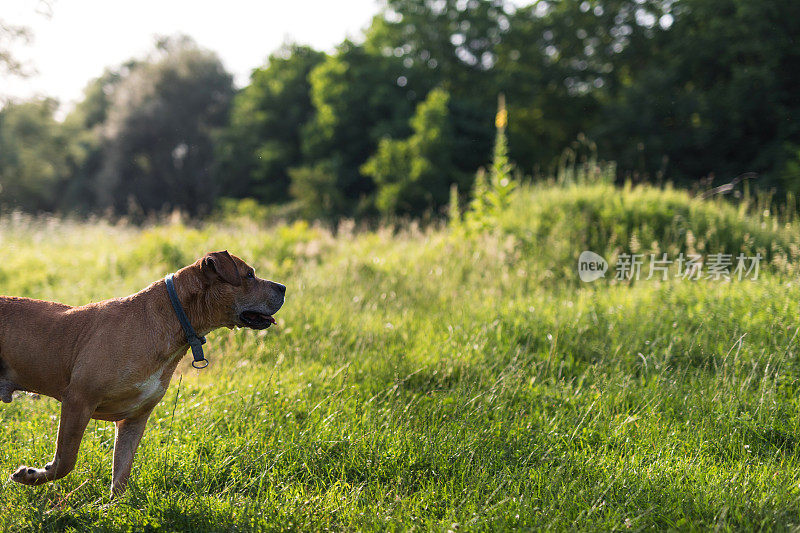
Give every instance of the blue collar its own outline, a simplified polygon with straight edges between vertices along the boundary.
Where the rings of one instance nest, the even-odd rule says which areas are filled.
[[[202,345],[206,343],[205,337],[198,336],[196,332],[191,325],[187,316],[181,304],[175,289],[173,279],[174,274],[170,274],[164,278],[172,306],[185,334],[187,341],[191,348],[194,360],[191,365],[195,368],[201,369],[207,367],[209,362],[204,356]],[[200,363],[206,363],[199,366]]]

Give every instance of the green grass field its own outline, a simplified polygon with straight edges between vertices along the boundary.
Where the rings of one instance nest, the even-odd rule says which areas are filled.
[[[135,462],[129,491],[116,503],[109,499],[113,425],[93,421],[86,432],[76,471],[56,483],[34,488],[3,481],[0,490],[0,530],[151,530],[491,530],[790,529],[800,527],[800,360],[798,356],[798,223],[763,209],[747,211],[718,201],[700,202],[677,190],[593,185],[579,187],[544,185],[520,189],[494,232],[477,236],[452,228],[355,231],[346,223],[333,232],[299,223],[274,226],[241,219],[194,226],[167,222],[145,228],[7,216],[0,223],[0,292],[78,304],[132,293],[210,250],[227,249],[254,265],[259,275],[285,283],[289,292],[277,326],[264,332],[219,330],[208,337],[209,368],[198,372],[184,364],[151,419]],[[579,252],[589,249],[611,260],[623,251],[762,253],[765,258],[757,281],[641,281],[580,283],[576,267]],[[4,479],[20,464],[42,465],[52,454],[60,404],[23,396],[0,406],[0,472]]]

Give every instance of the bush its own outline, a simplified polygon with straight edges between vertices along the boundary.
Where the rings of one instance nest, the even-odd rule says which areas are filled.
[[[451,140],[452,136],[448,110],[449,94],[440,88],[430,92],[425,100],[419,104],[410,123],[414,134],[403,140],[384,139],[380,141],[377,151],[360,169],[363,173],[373,178],[377,186],[377,209],[384,214],[419,214],[427,210],[440,208],[447,202],[450,184],[460,181],[454,165]]]

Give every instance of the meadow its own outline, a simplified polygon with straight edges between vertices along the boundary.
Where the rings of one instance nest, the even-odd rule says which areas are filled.
[[[346,221],[331,229],[302,222],[272,224],[243,214],[197,224],[177,217],[142,226],[101,220],[79,221],[6,214],[0,220],[0,293],[80,304],[130,294],[211,250],[226,249],[248,261],[261,276],[287,284],[287,299],[276,326],[263,332],[220,330],[210,335],[206,351],[212,365],[198,372],[184,361],[162,403],[156,408],[137,454],[128,492],[116,502],[108,498],[114,425],[94,421],[88,426],[75,472],[55,483],[33,488],[2,481],[0,487],[0,527],[3,531],[168,530],[327,530],[402,531],[791,529],[800,527],[800,376],[797,272],[800,232],[793,213],[754,201],[699,200],[672,188],[618,186],[598,182],[582,186],[550,183],[520,187],[487,231],[469,231],[458,224],[402,225],[363,230]],[[577,256],[590,249],[612,261],[622,253],[760,253],[764,257],[757,280],[614,280],[613,270],[593,284],[578,281]],[[44,464],[53,452],[59,403],[24,395],[0,407],[0,473],[4,479],[20,464]]]

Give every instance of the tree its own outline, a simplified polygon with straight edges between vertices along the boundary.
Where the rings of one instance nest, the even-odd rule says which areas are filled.
[[[514,9],[512,3],[504,0],[388,0],[382,13],[375,17],[368,31],[365,46],[372,53],[400,59],[413,75],[429,87],[441,87],[450,93],[449,111],[454,149],[461,154],[456,162],[460,171],[470,176],[489,161],[493,137],[492,122],[494,98],[498,91],[496,66],[498,49],[510,28],[511,15]]]
[[[30,39],[30,32],[26,27],[9,24],[0,19],[0,76],[13,75],[19,75],[24,73],[23,66],[14,56],[10,50],[11,46],[16,42],[28,42]]]
[[[795,192],[800,191],[800,176],[780,171],[790,168],[800,143],[800,104],[796,96],[800,75],[800,53],[796,43],[800,30],[800,4],[791,0],[683,0],[674,4],[668,14],[669,31],[655,31],[649,57],[645,57],[604,108],[594,136],[605,155],[619,160],[620,168],[652,176],[660,173],[679,181],[693,180],[713,174],[727,181],[743,172],[754,171],[764,174],[761,186],[780,185]],[[649,21],[656,30],[662,20],[651,17]]]
[[[59,208],[70,211],[89,212],[98,206],[95,183],[95,178],[102,168],[104,155],[103,132],[111,103],[111,97],[121,80],[125,78],[136,65],[136,61],[131,61],[117,69],[106,69],[103,75],[89,82],[84,90],[84,97],[65,118],[62,128],[69,137],[71,150],[69,177],[65,184],[58,203]]]
[[[19,103],[10,103],[0,110],[0,205],[18,208],[28,211],[52,211],[57,207],[63,186],[69,174],[70,143],[68,137],[54,118],[54,113],[58,105],[55,100],[46,99]]]
[[[345,41],[338,49],[336,54],[329,57],[310,73],[311,94],[315,112],[314,118],[303,129],[304,162],[307,166],[314,167],[323,162],[327,175],[335,175],[335,187],[339,192],[339,205],[335,207],[339,214],[352,214],[368,212],[371,208],[375,186],[371,178],[360,171],[361,166],[374,152],[380,139],[384,137],[401,137],[409,134],[408,121],[419,98],[429,90],[424,80],[415,78],[399,59],[369,53],[364,47]],[[319,214],[332,214],[321,206],[308,205],[308,211],[318,210]]]
[[[289,196],[289,168],[302,164],[301,130],[314,114],[310,94],[309,73],[325,58],[325,54],[306,46],[287,45],[270,56],[266,66],[253,72],[250,85],[237,94],[232,105],[230,123],[221,134],[217,148],[218,165],[217,174],[227,196],[238,197],[252,196],[264,203],[285,202]]]
[[[458,171],[454,163],[452,131],[448,109],[449,94],[440,88],[430,92],[424,101],[419,104],[410,123],[413,132],[409,138],[397,140],[385,138],[380,141],[377,151],[362,167],[362,171],[373,178],[377,187],[376,206],[384,214],[420,214],[426,210],[439,208],[447,202],[450,185],[454,183],[463,183],[463,177]]]
[[[0,17],[0,79],[12,76],[27,76],[32,73],[31,69],[19,60],[11,50],[15,44],[29,44],[32,39],[32,33],[28,27],[9,23]],[[52,14],[51,0],[36,0],[34,9],[37,15],[48,17]],[[2,93],[2,87],[0,87],[0,105],[8,95]]]
[[[658,35],[667,30],[658,23],[664,17],[668,2],[657,0],[565,0],[558,2],[538,2],[519,9],[510,18],[510,26],[497,49],[497,90],[506,94],[510,113],[514,116],[508,132],[510,154],[519,166],[527,171],[538,170],[545,174],[553,171],[564,149],[582,133],[595,132],[602,119],[602,111],[609,101],[631,78],[636,76],[652,55]]]
[[[145,61],[135,63],[114,88],[102,130],[103,165],[93,179],[98,205],[124,212],[132,202],[147,212],[169,207],[178,207],[195,214],[212,206],[220,190],[212,175],[214,134],[226,123],[233,93],[232,78],[224,69],[215,54],[200,49],[188,37],[161,39],[154,55]]]
[[[496,49],[509,25],[508,13],[512,10],[510,3],[505,0],[387,0],[384,11],[376,17],[367,33],[366,45],[374,52],[399,57],[409,66],[413,65],[426,69],[435,79],[437,85],[444,85],[447,90],[460,97],[470,94],[475,95],[482,87],[479,80],[487,78],[496,61]]]

